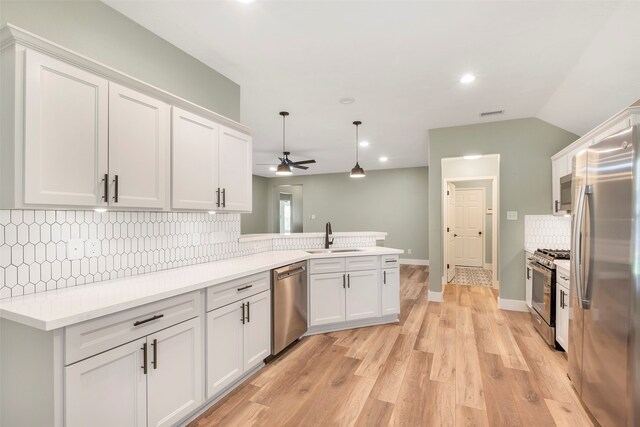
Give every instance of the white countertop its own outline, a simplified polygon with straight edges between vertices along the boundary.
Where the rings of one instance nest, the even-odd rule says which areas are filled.
[[[325,232],[306,232],[304,233],[277,233],[255,234],[251,234],[241,235],[238,240],[240,242],[256,241],[263,240],[276,239],[299,238],[325,237]],[[387,233],[385,232],[372,232],[333,232],[330,237],[374,237],[378,240],[385,240]]]
[[[554,264],[561,269],[565,270],[568,274],[570,270],[570,260],[554,260]]]
[[[317,258],[395,254],[402,254],[402,250],[380,247],[367,247],[351,253],[332,253],[310,254],[303,250],[279,251],[270,251],[248,256],[213,262],[101,282],[0,300],[0,317],[42,330],[48,331],[164,299],[300,261]]]

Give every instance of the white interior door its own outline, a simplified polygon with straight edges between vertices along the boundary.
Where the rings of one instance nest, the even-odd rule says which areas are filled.
[[[25,97],[24,111],[25,115],[24,180],[24,203],[29,204],[74,206],[94,206],[104,204],[102,179],[107,172],[108,151],[108,82],[104,79],[63,62],[31,50],[26,50]]]
[[[455,199],[455,209],[456,261],[456,265],[462,266],[479,267],[483,267],[484,227],[484,189],[457,189]]]
[[[446,230],[446,247],[447,259],[446,263],[447,265],[447,282],[451,282],[455,276],[455,257],[456,251],[455,228],[455,185],[451,183],[447,183],[447,207]]]
[[[168,155],[170,135],[170,125],[169,106],[161,101],[114,83],[109,83],[109,177],[112,183],[117,175],[118,183],[118,193],[111,187],[109,204],[116,206],[164,209],[167,193],[169,172]]]

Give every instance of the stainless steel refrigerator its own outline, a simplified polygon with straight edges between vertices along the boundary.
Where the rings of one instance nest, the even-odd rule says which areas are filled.
[[[571,299],[569,349],[569,375],[573,385],[587,408],[603,427],[640,426],[640,347],[638,334],[640,330],[640,159],[640,124],[619,132],[593,145],[579,153],[574,160],[572,181],[573,203],[571,270]]]

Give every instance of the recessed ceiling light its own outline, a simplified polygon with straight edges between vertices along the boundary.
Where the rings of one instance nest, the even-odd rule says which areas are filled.
[[[473,74],[465,74],[460,78],[460,82],[466,84],[473,82],[476,78]]]
[[[388,157],[385,156],[381,156],[379,159],[380,162],[384,162],[388,161]]]
[[[473,160],[478,159],[482,157],[482,155],[466,155],[462,157],[467,160]]]
[[[369,146],[369,142],[367,141],[362,141],[359,143],[360,147],[367,147]]]
[[[342,104],[349,105],[349,104],[353,104],[356,100],[355,98],[351,97],[344,97],[346,98],[342,98],[338,101]]]
[[[272,167],[269,167],[269,170],[273,172],[274,172],[278,169],[274,166],[270,166]]]

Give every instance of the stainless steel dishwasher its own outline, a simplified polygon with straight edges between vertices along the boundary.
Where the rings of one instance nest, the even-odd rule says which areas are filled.
[[[272,270],[272,355],[276,355],[304,334],[307,330],[307,262],[303,261]]]

